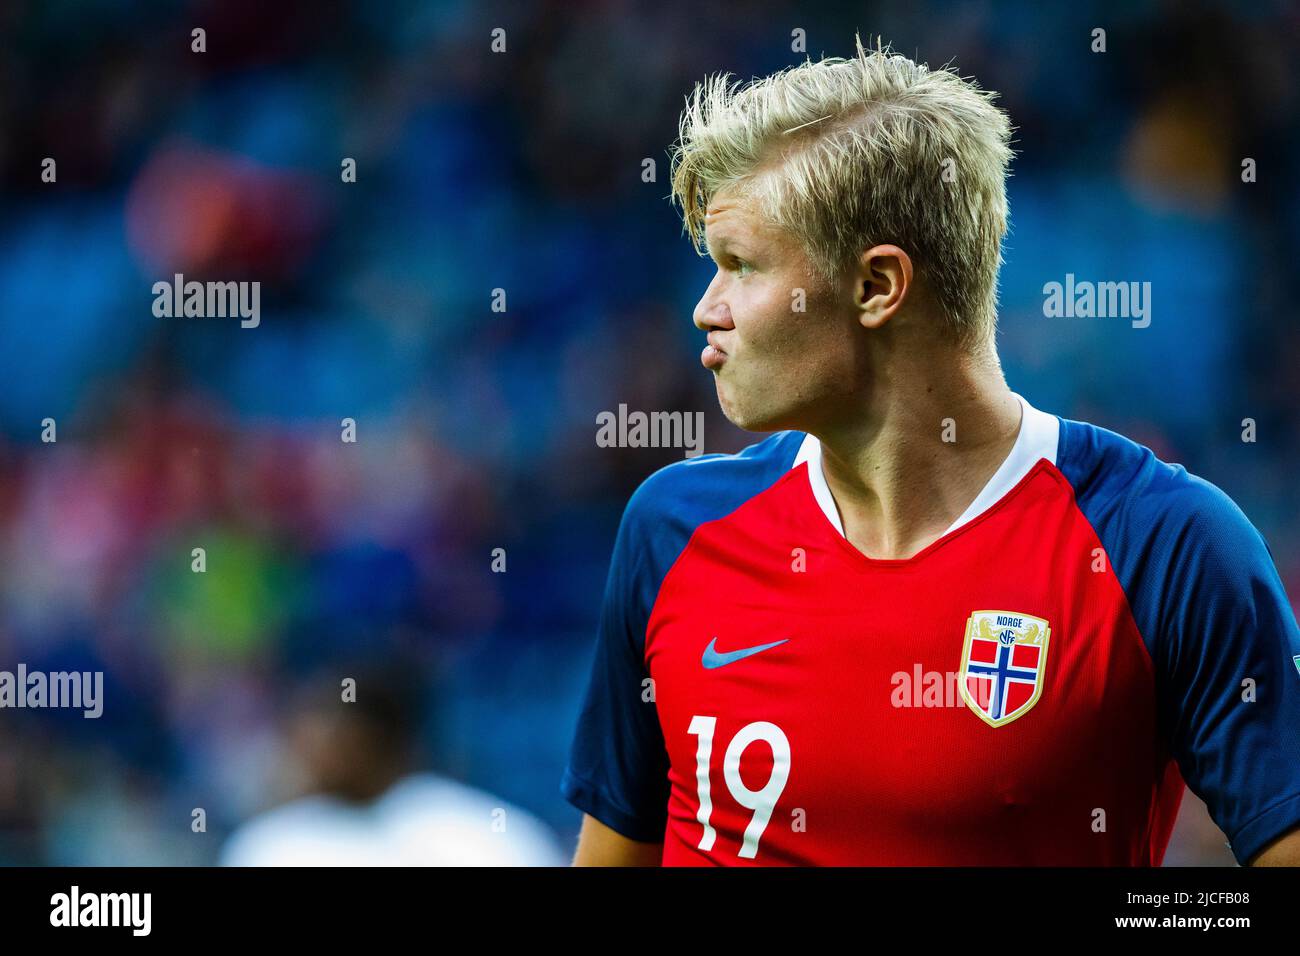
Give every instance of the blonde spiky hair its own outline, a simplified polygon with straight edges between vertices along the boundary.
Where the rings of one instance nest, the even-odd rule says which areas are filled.
[[[1007,221],[1006,178],[1011,157],[1009,118],[992,102],[997,95],[947,69],[932,70],[878,44],[865,50],[859,37],[856,58],[811,60],[742,86],[728,74],[715,74],[696,86],[680,119],[680,138],[672,152],[672,197],[681,208],[685,229],[700,255],[705,253],[704,213],[717,190],[730,186],[756,201],[762,216],[800,239],[819,275],[829,282],[873,244],[892,243],[907,251],[947,319],[947,331],[967,347],[991,346],[996,324],[997,278]]]

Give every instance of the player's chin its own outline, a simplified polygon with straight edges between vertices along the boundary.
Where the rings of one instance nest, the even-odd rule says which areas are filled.
[[[717,390],[720,406],[724,415],[731,423],[744,430],[756,432],[769,432],[783,429],[782,416],[776,413],[774,409],[764,407],[751,396],[740,390],[725,384],[720,378],[717,382]]]

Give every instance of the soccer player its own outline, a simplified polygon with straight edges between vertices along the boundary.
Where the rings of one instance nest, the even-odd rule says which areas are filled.
[[[736,455],[706,455],[659,470],[628,503],[614,547],[591,679],[561,790],[585,815],[575,863],[694,865],[1159,865],[1186,785],[1203,798],[1241,863],[1300,864],[1300,632],[1263,538],[1223,491],[1112,431],[1041,412],[1007,387],[995,350],[996,283],[1007,217],[1008,117],[972,82],[860,44],[855,58],[812,61],[741,87],[713,76],[689,98],[673,160],[673,190],[692,240],[715,259],[718,271],[693,312],[724,414],[743,429],[776,433]]]

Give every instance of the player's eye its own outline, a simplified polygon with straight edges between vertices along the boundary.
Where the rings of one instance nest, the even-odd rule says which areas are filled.
[[[754,271],[752,265],[742,260],[737,259],[732,262],[732,268],[741,278]]]

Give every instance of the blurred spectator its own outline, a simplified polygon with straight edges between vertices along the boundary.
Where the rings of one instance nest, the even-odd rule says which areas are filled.
[[[413,689],[399,675],[374,673],[356,677],[356,701],[343,702],[342,681],[326,678],[301,693],[288,718],[289,751],[301,761],[309,794],[258,816],[237,829],[227,842],[220,862],[234,866],[366,866],[377,865],[446,866],[553,866],[568,863],[552,833],[531,815],[488,794],[434,773],[411,773],[413,728],[418,715]]]

